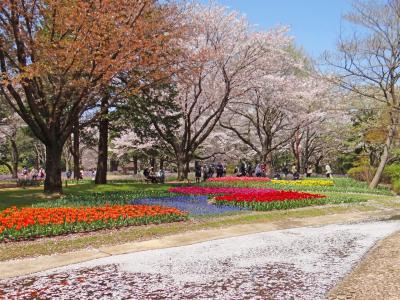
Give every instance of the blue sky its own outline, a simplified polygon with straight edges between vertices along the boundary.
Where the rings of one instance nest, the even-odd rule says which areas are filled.
[[[334,50],[335,46],[343,21],[341,21],[341,15],[351,10],[351,2],[348,0],[213,0],[217,3],[245,14],[252,24],[256,24],[261,28],[269,28],[280,24],[292,26],[290,34],[295,37],[297,45],[302,46],[308,54],[317,59],[325,50]],[[205,4],[209,0],[200,0]]]

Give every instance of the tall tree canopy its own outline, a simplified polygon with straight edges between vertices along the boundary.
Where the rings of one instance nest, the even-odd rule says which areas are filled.
[[[85,118],[84,123],[91,122],[96,116],[96,110],[88,110],[102,99],[104,87],[118,83],[118,76],[123,73],[130,73],[130,83],[124,85],[124,92],[133,86],[137,88],[143,80],[149,76],[156,77],[168,66],[168,50],[176,25],[173,19],[173,7],[162,5],[152,0],[140,0],[134,1],[124,0],[90,1],[40,0],[36,1],[14,0],[2,0],[0,6],[0,92],[8,104],[29,126],[33,132],[46,146],[46,169],[45,192],[60,192],[62,188],[60,162],[63,145],[70,135],[76,118]]]
[[[378,167],[374,177],[370,184],[370,188],[375,188],[380,180],[385,166],[390,157],[390,152],[397,134],[400,117],[399,113],[400,109],[399,85],[400,75],[400,1],[396,0],[386,1],[353,1],[353,11],[344,16],[345,20],[351,23],[358,31],[348,38],[340,38],[338,45],[338,55],[326,55],[326,60],[334,69],[335,75],[332,80],[336,81],[340,86],[369,101],[371,99],[377,103],[377,107],[384,103],[389,117],[389,121],[384,132],[385,139]]]

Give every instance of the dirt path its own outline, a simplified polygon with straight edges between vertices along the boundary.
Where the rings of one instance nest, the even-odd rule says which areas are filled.
[[[368,300],[383,299],[387,300],[391,299],[396,300],[400,299],[400,231],[380,242],[370,251],[365,259],[354,269],[352,273],[348,276],[336,287],[330,292],[329,299],[357,299]]]

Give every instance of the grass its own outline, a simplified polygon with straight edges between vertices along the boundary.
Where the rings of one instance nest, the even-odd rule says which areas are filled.
[[[83,197],[88,194],[92,193],[119,192],[155,191],[166,191],[171,185],[144,184],[135,182],[127,183],[120,183],[117,181],[106,185],[96,185],[92,183],[86,183],[75,185],[70,185],[64,188],[63,190],[66,195],[79,197]],[[40,202],[50,202],[60,198],[60,195],[56,195],[50,196],[44,193],[43,192],[43,187],[29,187],[27,188],[10,188],[0,189],[0,210],[1,210],[14,205],[18,207],[31,206]]]

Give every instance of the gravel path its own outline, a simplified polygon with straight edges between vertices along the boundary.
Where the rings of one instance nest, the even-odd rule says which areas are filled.
[[[316,228],[300,228],[255,234],[206,242],[187,246],[141,252],[109,257],[20,278],[0,281],[0,299],[28,299],[32,298],[83,299],[325,299],[327,293],[340,279],[344,277],[371,247],[379,240],[395,232],[400,230],[400,221],[389,221],[342,225],[332,225]]]

